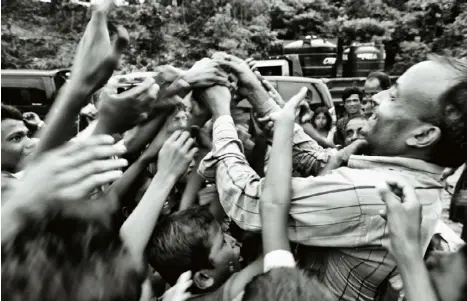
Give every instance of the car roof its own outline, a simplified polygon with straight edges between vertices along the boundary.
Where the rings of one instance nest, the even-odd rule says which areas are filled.
[[[320,85],[320,84],[324,84],[323,80],[318,78],[299,77],[295,76],[264,76],[265,79],[273,81],[290,82],[303,82]]]
[[[289,76],[265,76],[263,77],[272,83],[277,82],[282,82],[282,83],[286,82],[301,83],[314,85],[321,97],[325,102],[327,106],[329,105],[333,106],[332,98],[328,89],[326,85],[322,79],[312,78],[301,77]],[[237,107],[246,108],[252,108],[251,104],[245,99],[244,99],[238,103]],[[278,92],[281,93],[281,91]]]
[[[6,75],[21,76],[19,75],[38,76],[50,76],[52,77],[56,75],[60,72],[65,72],[70,70],[66,69],[46,70],[21,69],[3,69],[2,68],[1,73],[2,76]]]

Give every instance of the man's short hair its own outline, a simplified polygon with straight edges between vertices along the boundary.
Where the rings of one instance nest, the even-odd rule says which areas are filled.
[[[209,257],[212,245],[212,240],[216,232],[220,227],[215,218],[206,207],[194,207],[189,209],[175,213],[162,219],[155,228],[151,239],[148,245],[148,260],[151,265],[170,285],[174,285],[181,274],[187,271],[191,271],[194,273],[203,269],[213,269]]]
[[[376,79],[379,81],[380,87],[382,90],[386,90],[390,88],[391,86],[391,80],[388,74],[385,73],[380,71],[376,71],[369,74],[366,80]]]
[[[278,269],[273,269],[267,273],[256,276],[245,288],[242,301],[274,301],[278,300],[285,301],[299,300],[316,301],[323,301],[334,300],[334,296],[329,291],[329,290],[314,277],[310,277],[303,271],[297,268],[276,268]]]
[[[23,119],[21,112],[16,108],[12,106],[6,105],[2,103],[1,106],[1,120],[9,119],[20,120],[22,121]]]
[[[146,272],[142,264],[136,262],[125,247],[119,235],[119,231],[113,229],[101,221],[74,217],[57,212],[53,212],[46,218],[41,218],[25,216],[26,223],[17,236],[11,241],[2,244],[2,298],[13,301],[54,300],[88,301],[97,300],[129,300],[138,301],[141,295],[142,285],[146,278]]]
[[[362,100],[364,96],[363,91],[357,87],[353,87],[349,88],[346,88],[343,93],[342,96],[343,103],[345,104],[346,101],[351,95],[356,94],[358,95],[360,101],[362,101]]]
[[[432,57],[432,59],[450,68],[460,76],[453,78],[453,86],[448,89],[440,98],[440,110],[441,114],[429,120],[425,120],[437,126],[441,129],[441,138],[435,146],[433,151],[432,158],[435,164],[447,167],[458,167],[467,161],[467,64],[459,60],[445,57]]]
[[[359,119],[361,120],[368,121],[368,118],[364,115],[359,115],[352,117],[346,120],[346,121],[344,125],[344,129],[346,129],[347,126],[350,121]]]

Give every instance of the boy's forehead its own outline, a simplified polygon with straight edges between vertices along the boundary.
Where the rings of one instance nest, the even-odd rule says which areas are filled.
[[[7,136],[13,134],[11,133],[20,132],[28,132],[27,128],[22,120],[10,119],[5,119],[1,121],[1,128],[2,136]]]

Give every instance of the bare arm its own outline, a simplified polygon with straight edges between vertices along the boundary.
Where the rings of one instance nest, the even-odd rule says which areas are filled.
[[[303,123],[305,124],[301,124],[301,126],[306,134],[312,138],[314,140],[321,146],[327,148],[335,148],[335,144],[324,137],[321,136],[313,127],[310,123]]]
[[[142,259],[146,247],[154,228],[163,206],[171,190],[182,173],[185,172],[197,149],[192,149],[193,141],[186,132],[176,131],[165,143],[159,154],[158,167],[158,172],[151,182],[150,186],[136,208],[125,222],[120,230],[120,235],[134,256]]]
[[[263,230],[262,233],[264,254],[277,250],[281,250],[290,251],[287,229],[287,225],[292,194],[292,187],[291,183],[292,175],[292,156],[293,134],[295,114],[295,110],[306,95],[306,89],[302,89],[299,93],[292,98],[277,115],[275,122],[275,128],[270,158],[270,164],[264,182],[264,188],[260,198],[260,212]]]

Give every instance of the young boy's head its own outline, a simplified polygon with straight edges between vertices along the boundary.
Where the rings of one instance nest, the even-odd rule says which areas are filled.
[[[213,291],[223,284],[239,267],[238,256],[230,244],[226,242],[220,225],[206,207],[195,207],[184,211],[178,212],[163,219],[156,227],[148,247],[148,256],[149,262],[170,285],[174,285],[181,274],[187,271],[191,271],[193,275],[193,285],[190,291],[197,293]]]
[[[136,262],[122,242],[118,231],[97,220],[87,220],[79,217],[67,216],[61,213],[54,212],[45,217],[36,218],[24,216],[26,222],[18,234],[13,240],[2,244],[2,299],[15,301],[52,300],[88,301],[95,300],[109,301],[122,300],[139,301],[142,295],[142,285],[146,278],[145,268],[142,262]]]
[[[315,277],[310,277],[303,271],[297,268],[276,268],[266,273],[256,276],[245,288],[242,301],[274,301],[278,300],[285,301],[301,300],[314,301],[328,301],[335,300],[335,298],[324,285],[319,282]]]
[[[35,141],[34,141],[28,137],[29,130],[23,120],[21,112],[15,108],[7,105],[1,104],[1,170],[15,173],[20,170],[20,163],[23,158],[31,154],[35,145]]]

